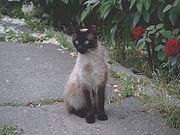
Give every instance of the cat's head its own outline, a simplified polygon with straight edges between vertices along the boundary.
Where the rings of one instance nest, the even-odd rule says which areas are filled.
[[[73,44],[79,53],[84,54],[88,52],[88,50],[95,49],[97,46],[97,39],[96,26],[94,25],[89,28],[87,29],[74,28],[73,26],[72,31],[72,38]]]

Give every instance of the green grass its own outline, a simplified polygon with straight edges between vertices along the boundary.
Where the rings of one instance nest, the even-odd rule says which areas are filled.
[[[0,103],[0,106],[10,106],[14,107],[25,106],[30,106],[27,104],[30,104],[34,107],[36,107],[40,105],[49,105],[56,104],[62,102],[63,102],[63,98],[59,97],[55,97],[57,98],[47,98],[35,101],[33,101],[29,103],[20,103],[10,102],[4,103]]]
[[[138,88],[137,85],[138,85],[137,80],[135,77],[126,75],[127,74],[124,74],[114,70],[110,70],[111,77],[121,80],[121,83],[119,87],[118,86],[119,91],[119,95],[123,96],[121,97],[126,97],[133,96],[135,92],[135,90],[136,92]]]
[[[63,102],[63,99],[60,97],[56,97],[58,98],[49,98],[40,100],[32,103],[34,105],[40,105],[38,104],[45,105],[49,105],[58,103]]]
[[[117,95],[118,95],[114,101],[118,101],[117,99],[122,100],[120,99],[126,97],[131,96],[135,96],[139,99],[144,103],[144,109],[147,111],[156,112],[162,114],[162,115],[165,119],[167,124],[171,127],[178,128],[180,128],[180,108],[176,107],[176,104],[178,100],[177,93],[169,95],[168,89],[171,87],[175,88],[175,87],[179,90],[180,87],[177,88],[177,86],[172,84],[164,85],[167,83],[164,83],[163,79],[158,81],[148,81],[140,79],[134,78],[136,77],[126,75],[126,74],[115,71],[111,71],[111,77],[115,77],[115,78],[119,79],[120,83],[118,87]],[[153,95],[148,95],[141,90],[139,88],[140,85],[144,87],[150,87],[156,89],[156,90]]]
[[[26,43],[34,43],[36,41],[42,40],[40,39],[39,38],[29,34],[25,33],[26,34],[22,34],[17,37],[17,41],[19,42]]]
[[[17,129],[17,127],[15,126],[4,125],[0,125],[0,135],[17,135],[18,134]]]
[[[29,28],[33,30],[37,30],[41,32],[44,32],[45,31],[45,27],[46,29],[48,25],[48,20],[42,20],[35,18],[32,16],[28,16],[24,19],[26,19],[26,23]]]
[[[75,49],[72,43],[70,43],[67,39],[67,38],[63,32],[61,32],[57,35],[57,39],[63,47],[67,49],[68,51],[73,52],[75,51]]]
[[[110,73],[111,77],[116,78],[121,78],[122,74],[120,72],[116,72],[118,71],[112,69],[111,71],[110,69]]]
[[[167,118],[166,117],[166,122],[170,127],[175,128],[180,128],[180,108],[176,108],[174,109],[173,109],[171,113],[170,112]]]

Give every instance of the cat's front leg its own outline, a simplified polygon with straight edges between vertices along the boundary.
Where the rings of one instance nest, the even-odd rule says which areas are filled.
[[[89,90],[86,86],[83,86],[82,90],[85,98],[87,113],[86,118],[86,122],[89,123],[94,123],[95,121],[95,113],[91,98],[91,94]]]
[[[98,120],[102,120],[103,121],[108,119],[108,117],[106,113],[105,112],[104,106],[105,98],[105,85],[102,86],[101,85],[97,91],[97,118]]]

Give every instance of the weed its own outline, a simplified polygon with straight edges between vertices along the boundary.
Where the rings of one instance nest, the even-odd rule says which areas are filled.
[[[17,131],[17,127],[13,126],[5,125],[1,125],[0,128],[0,135],[16,135],[19,133]]]
[[[43,99],[33,103],[33,105],[38,105],[39,104],[44,105],[48,105],[55,104],[61,102],[63,102],[63,99],[60,97],[55,98]]]
[[[47,28],[49,29],[45,29],[44,33],[45,31],[45,37],[47,38],[51,38],[55,36],[53,35],[55,35],[52,27]]]
[[[135,92],[136,90],[137,92],[138,86],[137,79],[135,77],[126,75],[127,74],[123,74],[119,72],[114,70],[110,70],[111,76],[112,77],[119,79],[122,81],[120,86],[119,87],[119,95],[122,97],[126,97],[133,96]]]
[[[73,43],[68,42],[67,37],[63,34],[65,33],[61,32],[57,35],[57,39],[63,47],[67,49],[68,51],[73,52],[75,51],[75,49],[73,45],[71,44]]]
[[[144,102],[144,107],[146,111],[150,111],[160,113],[166,119],[166,123],[171,127],[179,128],[180,126],[180,108],[176,107],[176,105],[178,101],[179,95],[177,92],[179,92],[179,88],[180,88],[178,84],[174,85],[174,83],[171,83],[167,84],[162,77],[160,78],[155,78],[155,81],[147,81],[140,79],[136,79],[135,77],[126,75],[126,74],[116,71],[112,70],[113,71],[110,71],[112,77],[114,77],[120,80],[122,82],[121,83],[116,91],[117,95],[117,98],[116,96],[115,101],[117,101],[124,97],[133,96],[135,96],[143,102]],[[151,95],[146,94],[145,91],[139,90],[142,89],[144,87],[149,87],[154,90],[153,94]],[[171,92],[171,95],[169,95],[170,91],[174,91],[173,90],[176,92]]]
[[[131,76],[126,76],[123,81],[122,85],[121,86],[121,93],[122,97],[126,97],[133,96],[135,92],[135,90],[136,92],[138,88],[138,84],[136,82],[135,78]]]
[[[46,24],[48,24],[48,20],[47,19],[43,20],[37,19],[38,18],[34,18],[31,16],[27,16],[26,19],[27,26],[33,30],[37,30],[41,32],[44,32],[48,25]]]
[[[17,41],[19,42],[26,43],[32,43],[36,41],[37,41],[41,40],[36,37],[26,33],[25,34],[21,34],[21,35],[17,37]]]
[[[116,78],[121,78],[121,74],[115,70],[110,70],[111,77]]]
[[[166,123],[171,127],[176,128],[180,128],[180,108],[175,108],[170,112],[172,113],[169,113],[167,118],[166,119]]]

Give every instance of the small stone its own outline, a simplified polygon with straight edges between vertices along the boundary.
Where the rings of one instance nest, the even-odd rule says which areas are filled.
[[[118,85],[114,84],[116,85],[113,85],[114,88],[117,88]]]
[[[5,81],[8,83],[10,83],[10,81],[6,79]]]
[[[28,57],[24,59],[27,61],[29,61],[31,59]]]

